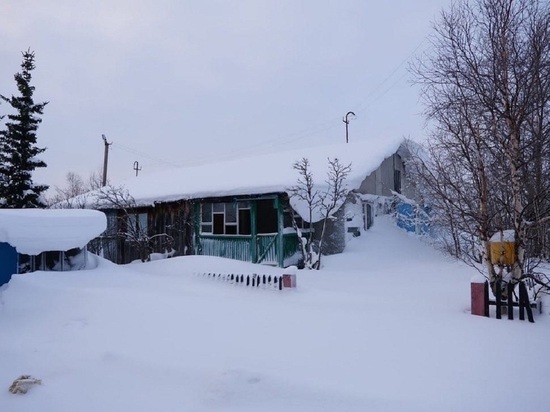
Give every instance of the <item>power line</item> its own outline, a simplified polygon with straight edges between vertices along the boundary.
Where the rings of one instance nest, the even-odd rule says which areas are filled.
[[[113,144],[113,147],[143,157],[156,163],[172,167],[191,166],[213,161],[221,161],[235,158],[237,154],[241,157],[268,152],[276,145],[285,145],[292,144],[323,132],[340,127],[341,117],[335,117],[335,118],[313,125],[299,131],[289,133],[285,135],[276,137],[253,144],[249,144],[243,148],[234,148],[219,155],[205,154],[184,159],[180,162],[174,162],[152,156],[145,152],[123,145],[119,143]],[[357,112],[364,112],[373,104],[379,100],[402,80],[407,74],[405,71],[397,80],[392,83],[380,93],[377,93],[416,53],[426,41],[428,37],[424,37],[416,46],[386,77],[368,92],[365,98],[352,108]]]

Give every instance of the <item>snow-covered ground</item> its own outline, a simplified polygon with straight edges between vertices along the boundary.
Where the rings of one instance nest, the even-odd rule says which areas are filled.
[[[470,267],[454,262],[412,236],[398,230],[387,218],[378,218],[372,230],[353,240],[343,254],[324,258],[323,271],[298,271],[298,289],[281,291],[233,285],[194,274],[199,272],[279,274],[279,269],[208,257],[185,257],[119,267],[102,260],[96,270],[63,273],[43,272],[15,276],[0,292],[0,412],[219,411],[531,411],[550,411],[546,391],[550,386],[550,362],[547,355],[550,342],[550,317],[547,312],[536,316],[536,323],[470,316],[469,280],[475,273]],[[13,395],[7,390],[13,380],[24,373],[43,380],[25,395]]]

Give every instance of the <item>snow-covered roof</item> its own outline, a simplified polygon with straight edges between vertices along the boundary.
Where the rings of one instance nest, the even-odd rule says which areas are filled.
[[[0,242],[5,242],[16,248],[19,253],[33,255],[46,251],[64,251],[74,248],[80,248],[86,245],[89,241],[102,233],[106,228],[106,217],[104,213],[94,210],[70,209],[0,209]]]
[[[515,240],[515,230],[511,229],[507,230],[496,232],[490,239],[491,242],[514,242]]]
[[[305,157],[309,160],[315,183],[321,186],[324,185],[328,168],[328,158],[337,158],[344,164],[352,163],[352,169],[347,181],[349,189],[358,188],[367,175],[374,171],[384,160],[399,149],[402,139],[375,139],[361,141],[298,149],[264,155],[208,164],[192,167],[172,169],[150,174],[142,173],[138,177],[124,181],[124,186],[139,205],[149,205],[157,202],[199,198],[252,194],[262,194],[286,191],[290,187],[296,184],[298,172],[292,168],[294,163]]]

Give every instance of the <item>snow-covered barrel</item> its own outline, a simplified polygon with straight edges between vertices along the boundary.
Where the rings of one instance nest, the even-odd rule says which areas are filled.
[[[515,230],[504,230],[495,233],[490,239],[490,245],[491,263],[494,265],[512,265],[516,262],[515,249]]]

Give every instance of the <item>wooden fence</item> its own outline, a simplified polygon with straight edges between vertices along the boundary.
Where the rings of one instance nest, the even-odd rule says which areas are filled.
[[[514,318],[514,306],[519,308],[519,320],[525,320],[525,313],[526,311],[529,322],[534,323],[533,313],[532,309],[537,308],[537,303],[531,303],[528,295],[527,288],[523,282],[517,283],[518,287],[518,296],[515,295],[515,284],[511,282],[502,282],[502,287],[496,287],[495,296],[495,300],[489,300],[489,291],[488,282],[485,282],[485,301],[487,306],[485,312],[489,315],[489,306],[496,306],[496,318],[501,320],[503,311],[504,309],[506,311],[508,319],[513,320]],[[541,309],[539,306],[539,312]]]
[[[263,287],[264,289],[283,290],[283,275],[278,276],[274,275],[256,274],[228,274],[205,272],[196,273],[196,275],[218,281],[225,282],[232,284],[255,288]]]

